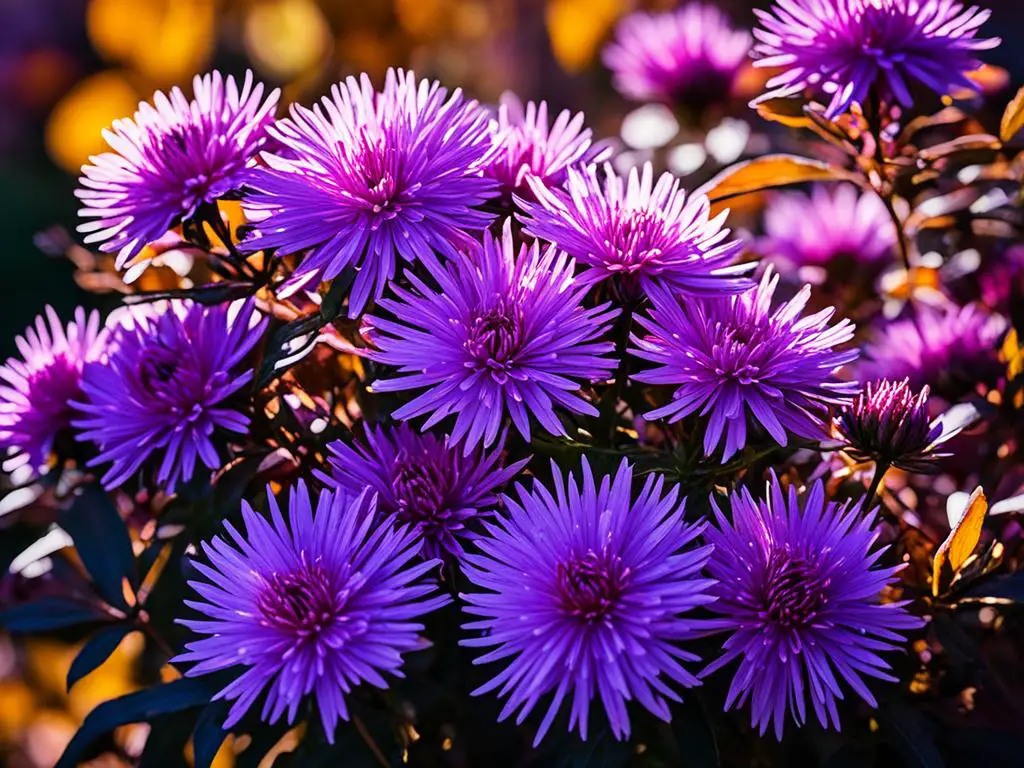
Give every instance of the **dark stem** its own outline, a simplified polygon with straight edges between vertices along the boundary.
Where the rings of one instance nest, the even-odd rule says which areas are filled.
[[[877,462],[871,483],[866,493],[863,508],[864,512],[868,512],[875,502],[878,495],[878,490],[884,480],[885,475],[891,467],[891,463],[884,461]]]
[[[630,300],[625,303],[613,329],[616,345],[615,352],[618,363],[613,384],[602,398],[598,432],[606,434],[609,445],[614,445],[618,427],[618,407],[623,398],[628,383],[629,371],[629,358],[627,352],[636,301]]]
[[[865,110],[865,116],[874,141],[874,157],[878,170],[878,184],[870,184],[883,203],[895,228],[901,260],[905,269],[909,273],[911,268],[909,254],[909,249],[904,226],[894,206],[891,185],[886,177],[886,167],[888,163],[883,144],[884,118],[884,109],[882,101],[876,89],[872,88]]]
[[[377,744],[366,728],[362,720],[358,715],[354,715],[352,721],[355,727],[377,761],[385,768],[389,768],[389,763]]]

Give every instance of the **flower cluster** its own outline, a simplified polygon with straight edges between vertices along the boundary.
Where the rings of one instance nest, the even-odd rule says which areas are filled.
[[[0,589],[0,622],[16,631],[103,625],[69,678],[94,667],[101,651],[135,630],[183,677],[133,702],[209,765],[211,736],[249,735],[248,764],[290,730],[296,761],[326,764],[365,748],[378,764],[579,763],[578,740],[630,742],[623,760],[651,749],[653,765],[677,764],[689,746],[679,736],[700,727],[736,740],[736,765],[804,753],[754,743],[747,723],[777,739],[815,719],[821,727],[868,732],[867,708],[840,705],[850,690],[871,709],[892,698],[894,712],[943,697],[951,679],[985,695],[971,675],[985,665],[941,660],[946,633],[998,633],[1010,597],[1021,528],[1014,522],[984,526],[985,499],[980,490],[961,516],[947,515],[979,480],[995,485],[1003,512],[1014,513],[1024,495],[1019,413],[1024,410],[1024,345],[1014,280],[1023,263],[1009,246],[1011,160],[1021,99],[1010,105],[999,141],[972,132],[979,121],[947,108],[938,118],[915,112],[913,85],[954,96],[995,41],[979,37],[988,13],[950,0],[780,0],[759,15],[760,29],[738,30],[711,5],[690,3],[668,14],[632,13],[620,21],[604,57],[616,88],[676,124],[681,143],[647,152],[596,140],[582,113],[508,95],[487,106],[410,71],[390,68],[377,86],[365,73],[337,83],[314,105],[292,104],[277,116],[278,92],[216,73],[196,77],[191,99],[176,88],[105,134],[111,150],[84,166],[79,192],[86,241],[117,257],[87,260],[78,246],[76,265],[130,296],[106,321],[80,308],[66,325],[52,308],[15,341],[18,352],[0,368],[1,515],[16,533],[12,590]],[[745,61],[776,69],[757,102],[770,121],[734,130]],[[689,183],[681,159],[689,151],[726,165],[722,144],[744,139],[726,166]],[[815,159],[772,152],[794,140],[779,125],[811,127]],[[47,603],[7,608],[46,574]],[[93,717],[61,765],[86,760]],[[930,593],[936,631],[911,635],[925,623],[915,598]],[[79,556],[24,564],[70,539]],[[190,265],[157,270],[156,254],[187,252]],[[775,100],[826,94],[828,107]],[[995,169],[977,167],[981,153],[999,155]],[[893,671],[900,651],[918,672]],[[46,529],[26,550],[20,535]]]

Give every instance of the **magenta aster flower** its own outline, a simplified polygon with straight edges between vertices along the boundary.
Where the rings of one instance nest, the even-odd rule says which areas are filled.
[[[632,168],[626,180],[617,175],[609,164],[604,166],[604,184],[599,180],[598,167],[569,168],[566,191],[547,189],[540,181],[528,180],[538,202],[517,198],[517,203],[526,214],[520,216],[529,234],[555,244],[588,268],[578,278],[585,285],[613,277],[620,278],[633,288],[648,291],[652,285],[664,285],[675,292],[714,295],[744,291],[754,284],[742,274],[751,270],[754,264],[732,264],[743,249],[742,242],[728,239],[729,230],[723,227],[727,211],[711,219],[709,202],[704,196],[687,196],[671,173],[664,173],[655,184],[652,167],[648,162],[641,171]]]
[[[391,428],[367,427],[365,440],[349,445],[338,440],[330,444],[329,473],[317,472],[318,477],[327,484],[354,495],[367,488],[377,493],[377,514],[396,517],[400,523],[409,523],[422,539],[424,556],[435,558],[447,554],[463,556],[462,541],[477,538],[471,526],[476,519],[492,513],[498,502],[496,492],[527,464],[527,458],[506,467],[502,466],[503,439],[490,453],[480,449],[466,456],[449,444],[448,438],[440,438],[428,433],[417,433],[405,423]]]
[[[764,215],[765,238],[761,245],[762,252],[775,257],[793,267],[812,266],[827,266],[839,260],[849,261],[861,268],[870,263],[877,263],[889,256],[897,239],[892,221],[881,199],[874,193],[861,193],[852,185],[818,185],[809,195],[799,192],[779,194],[773,197]]]
[[[10,357],[0,368],[0,455],[10,456],[3,466],[7,472],[26,465],[36,472],[47,465],[57,435],[70,427],[73,401],[80,398],[82,372],[85,364],[99,359],[105,350],[106,332],[100,328],[99,314],[95,311],[88,314],[80,307],[75,310],[75,319],[64,328],[52,306],[47,308],[15,343],[22,358]]]
[[[172,662],[194,664],[185,674],[190,677],[236,668],[240,674],[214,697],[233,701],[225,726],[235,725],[265,692],[262,720],[274,724],[287,712],[287,723],[294,723],[302,700],[313,698],[328,739],[332,744],[338,720],[350,719],[345,696],[362,683],[387,689],[386,674],[401,678],[402,654],[430,645],[420,634],[424,625],[413,620],[449,602],[447,595],[432,595],[437,585],[421,578],[439,562],[427,561],[406,567],[419,551],[419,540],[408,526],[376,525],[370,493],[355,497],[323,490],[315,507],[303,482],[291,490],[286,520],[268,487],[269,521],[243,501],[244,534],[225,521],[230,538],[218,537],[203,545],[204,559],[192,562],[201,578],[188,582],[200,599],[185,601],[204,618],[178,621],[203,637],[188,644]]]
[[[481,174],[492,143],[486,112],[474,101],[465,101],[459,89],[450,94],[436,82],[418,81],[412,72],[388,70],[383,91],[376,93],[367,74],[333,86],[331,95],[311,110],[294,104],[289,115],[269,130],[285,149],[284,154],[264,156],[269,167],[257,170],[250,178],[245,210],[257,224],[243,245],[246,250],[275,249],[282,255],[307,251],[290,283],[295,288],[314,280],[331,280],[349,266],[359,269],[349,299],[349,316],[357,316],[371,295],[379,299],[386,281],[395,276],[396,260],[420,260],[437,272],[435,251],[449,258],[476,243],[469,233],[485,229],[494,217],[476,208],[492,197],[497,184]]]
[[[998,38],[975,38],[978,29],[988,18],[991,12],[950,0],[779,0],[771,12],[754,9],[763,27],[753,30],[757,42],[752,51],[757,66],[783,69],[767,83],[768,91],[752,103],[796,95],[811,87],[831,97],[825,116],[831,119],[847,111],[853,102],[863,104],[873,89],[888,103],[897,102],[907,107],[912,106],[911,86],[916,80],[929,90],[944,96],[959,88],[974,89],[966,74],[982,65],[975,53],[995,47],[1001,42]]]
[[[498,181],[502,195],[510,200],[513,193],[526,197],[533,196],[525,180],[531,175],[547,188],[560,188],[565,184],[568,168],[575,165],[605,161],[611,154],[611,146],[602,142],[592,145],[592,131],[584,126],[584,113],[571,114],[568,110],[560,111],[553,124],[549,123],[547,102],[527,102],[525,106],[514,94],[507,92],[502,96],[494,129],[496,149],[484,167],[485,175]]]
[[[101,450],[91,465],[111,464],[102,479],[109,489],[123,484],[147,462],[153,461],[156,482],[171,494],[179,481],[189,481],[198,461],[213,470],[223,463],[217,447],[225,433],[244,434],[249,418],[228,402],[254,375],[239,364],[258,341],[267,321],[255,322],[252,304],[210,307],[171,301],[162,312],[142,311],[114,333],[108,361],[85,366],[82,383],[84,399],[75,406],[83,413],[72,421],[80,440],[92,440]]]
[[[667,418],[671,423],[694,413],[707,418],[703,449],[710,455],[725,437],[723,462],[747,445],[748,413],[779,445],[786,445],[789,434],[811,439],[824,437],[827,405],[847,402],[858,390],[857,383],[837,380],[834,371],[858,358],[858,350],[837,351],[833,348],[852,340],[854,327],[848,319],[829,326],[833,308],[805,317],[801,316],[810,295],[809,286],[773,310],[771,304],[779,278],[768,269],[756,289],[740,295],[717,300],[681,301],[660,290],[652,294],[653,306],[648,317],[638,316],[637,321],[649,334],[642,338],[634,335],[632,354],[659,366],[633,375],[636,381],[677,387],[670,403],[645,414],[647,419]]]
[[[954,400],[973,389],[978,382],[993,385],[1005,370],[998,358],[998,345],[1007,324],[1002,316],[990,314],[977,304],[968,304],[963,307],[941,310],[919,306],[913,316],[886,324],[867,347],[859,372],[864,379],[908,379],[910,387],[918,389],[928,384],[933,391],[949,400]]]
[[[263,100],[264,85],[253,83],[252,72],[247,72],[241,91],[233,77],[214,72],[193,80],[194,99],[190,102],[176,86],[168,96],[161,92],[154,93],[153,104],[141,103],[133,119],[118,119],[103,136],[113,151],[92,158],[82,169],[81,187],[75,192],[85,206],[79,213],[86,221],[77,228],[86,235],[85,243],[100,243],[101,251],[117,253],[116,265],[121,268],[146,245],[163,237],[169,229],[194,215],[203,204],[211,203],[242,185],[247,167],[265,141],[265,127],[272,121],[279,94],[277,89]]]
[[[636,101],[657,101],[686,103],[700,106],[728,98],[737,75],[749,52],[752,40],[748,32],[735,30],[726,15],[713,6],[694,1],[673,11],[662,13],[635,12],[624,17],[616,27],[614,40],[602,53],[604,64],[612,71],[614,87],[626,97]]]
[[[868,383],[851,404],[844,407],[834,419],[836,430],[844,445],[844,451],[859,461],[871,461],[913,472],[932,472],[936,460],[948,455],[938,452],[939,446],[959,432],[959,428],[944,428],[943,419],[931,420],[928,407],[929,388],[925,385],[918,393],[910,388],[908,379],[897,382],[886,380]]]
[[[427,388],[425,392],[396,410],[392,416],[402,421],[429,413],[424,429],[451,415],[456,415],[451,442],[463,443],[466,456],[481,442],[488,447],[496,441],[505,415],[509,416],[522,435],[529,441],[531,414],[549,434],[565,435],[565,429],[553,410],[557,405],[571,412],[597,416],[597,410],[577,394],[581,383],[608,379],[616,361],[600,355],[613,351],[614,343],[601,341],[617,312],[606,303],[589,309],[580,305],[587,288],[573,281],[574,263],[551,246],[542,252],[536,243],[516,253],[508,221],[501,240],[488,235],[474,253],[457,257],[438,278],[441,290],[437,293],[412,274],[407,276],[417,291],[391,286],[398,299],[384,299],[379,304],[397,319],[368,318],[374,330],[372,341],[379,351],[370,354],[377,362],[398,367],[402,376],[373,383],[374,390],[385,392]]]
[[[700,576],[711,549],[689,547],[704,526],[685,526],[677,486],[663,496],[664,477],[648,475],[639,496],[632,497],[633,468],[623,459],[614,478],[606,475],[596,480],[584,457],[581,484],[570,474],[567,482],[554,461],[552,490],[535,481],[531,492],[518,485],[519,501],[507,498],[508,515],[486,525],[489,536],[478,541],[481,554],[468,554],[464,573],[480,591],[462,595],[467,613],[481,618],[464,626],[483,635],[461,643],[470,647],[494,648],[474,661],[478,664],[507,660],[506,667],[473,695],[496,690],[507,700],[499,719],[504,720],[518,710],[517,723],[521,723],[543,697],[553,694],[533,743],[542,740],[564,700],[572,701],[569,727],[587,739],[590,704],[595,697],[601,702],[615,737],[628,738],[631,726],[625,702],[634,700],[661,719],[671,720],[668,701],[681,701],[674,686],[691,687],[699,682],[682,664],[700,659],[680,646],[701,630],[701,621],[685,615],[712,600],[706,592],[713,582]]]
[[[772,723],[776,737],[781,739],[787,714],[799,725],[805,724],[808,698],[821,726],[841,727],[835,701],[843,698],[840,685],[842,680],[872,707],[877,706],[864,678],[896,681],[879,653],[899,649],[906,639],[898,632],[919,627],[923,623],[904,609],[906,602],[880,603],[880,595],[904,566],[874,568],[888,547],[872,550],[879,533],[858,505],[826,503],[822,483],[815,483],[806,497],[799,501],[793,485],[786,496],[773,474],[765,501],[755,501],[746,488],[730,497],[732,522],[727,521],[715,501],[711,500],[718,528],[708,527],[705,538],[714,548],[707,570],[717,580],[710,591],[718,598],[711,608],[722,615],[721,626],[733,632],[724,643],[725,654],[701,673],[703,677],[739,658],[726,703],[726,709],[751,703],[752,723],[763,735]]]

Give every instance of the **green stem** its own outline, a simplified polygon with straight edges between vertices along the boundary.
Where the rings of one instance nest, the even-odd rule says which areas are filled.
[[[614,446],[618,427],[618,407],[623,397],[628,384],[629,370],[628,344],[632,325],[635,303],[631,301],[625,304],[619,317],[616,322],[614,332],[616,343],[615,352],[618,362],[613,385],[602,397],[599,431],[607,435],[608,444]]]
[[[884,480],[885,475],[891,467],[891,463],[885,461],[877,462],[871,483],[866,493],[863,508],[865,512],[869,511],[875,502],[878,495],[878,490]]]

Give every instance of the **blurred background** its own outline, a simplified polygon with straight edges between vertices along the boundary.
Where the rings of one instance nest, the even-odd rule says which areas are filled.
[[[637,108],[615,92],[598,56],[621,15],[640,8],[669,10],[676,3],[611,0],[106,0],[0,0],[0,267],[0,355],[14,351],[13,339],[48,302],[66,317],[76,304],[113,305],[118,296],[83,292],[65,252],[77,242],[75,180],[82,162],[106,148],[100,133],[113,119],[129,115],[156,90],[181,84],[188,93],[192,75],[215,68],[238,75],[251,66],[260,79],[284,89],[282,103],[313,100],[344,75],[366,71],[378,82],[388,66],[404,66],[463,89],[482,102],[494,102],[507,89],[526,99],[547,99],[554,109],[584,110],[596,138],[626,136],[623,118]],[[63,681],[77,646],[48,640],[28,643],[27,664],[15,662],[14,646],[0,635],[0,763],[14,767],[51,765],[86,713],[99,702],[132,689],[138,636],[132,635],[104,668],[65,694]],[[714,125],[756,123],[744,97],[714,115],[712,125],[701,115],[681,115],[672,131],[697,135],[675,159],[677,174],[697,173],[710,155],[720,166],[758,150],[742,129],[742,146],[733,151],[738,128],[711,141]],[[994,12],[986,31],[1003,37],[1004,45],[986,57],[990,63],[1007,69],[1012,83],[1024,81],[1024,59],[1016,54],[1024,41],[1024,4],[1019,0],[978,0]],[[717,4],[741,28],[752,27],[754,2],[720,0]],[[134,726],[117,737],[127,757],[145,738],[144,726]],[[116,757],[106,756],[104,764],[121,764]]]

